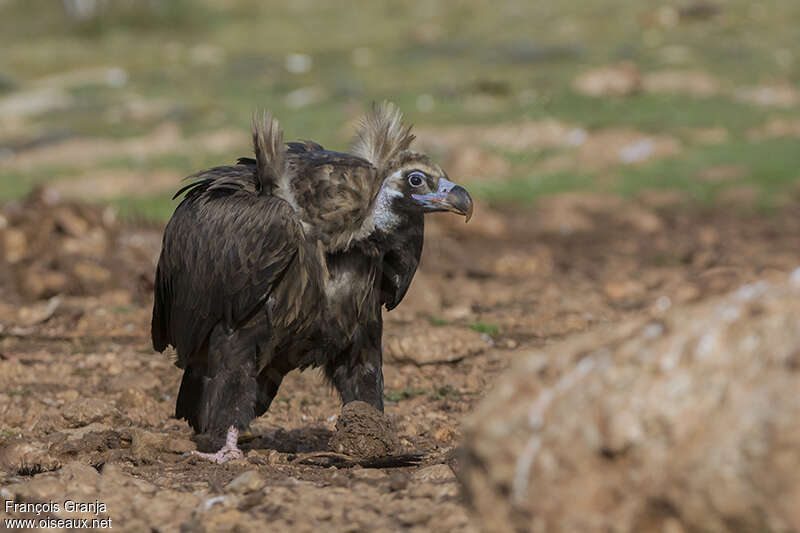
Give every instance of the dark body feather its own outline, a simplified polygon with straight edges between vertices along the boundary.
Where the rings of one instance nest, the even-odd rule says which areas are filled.
[[[180,191],[186,194],[166,227],[156,275],[152,330],[153,346],[161,352],[170,344],[177,350],[176,365],[185,370],[176,405],[176,416],[187,420],[194,429],[218,442],[229,425],[242,429],[268,409],[284,375],[295,368],[321,367],[346,402],[359,398],[383,409],[383,383],[381,367],[382,306],[392,309],[403,299],[418,265],[423,243],[423,214],[404,218],[402,227],[388,235],[377,229],[364,238],[356,238],[354,229],[368,223],[370,208],[381,184],[375,166],[358,156],[328,151],[313,142],[287,144],[283,156],[293,178],[289,183],[278,183],[275,172],[261,172],[262,160],[243,158],[235,165],[214,168],[191,177],[197,180]]]

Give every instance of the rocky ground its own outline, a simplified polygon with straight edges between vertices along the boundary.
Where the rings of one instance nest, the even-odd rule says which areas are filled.
[[[543,199],[535,210],[497,212],[479,204],[471,224],[439,216],[429,224],[422,267],[403,305],[386,315],[385,348],[386,412],[398,438],[391,443],[398,453],[422,454],[418,466],[349,463],[339,452],[351,450],[334,439],[341,405],[314,371],[288,375],[269,413],[253,424],[253,436],[243,444],[248,457],[217,466],[183,454],[195,448],[190,427],[171,417],[180,376],[169,355],[154,354],[149,341],[150,292],[161,227],[119,223],[110,209],[62,201],[53,191],[41,190],[21,202],[3,207],[0,217],[0,497],[18,503],[56,503],[39,514],[0,508],[2,518],[111,518],[114,529],[126,531],[228,531],[397,530],[475,531],[479,529],[460,488],[462,422],[513,360],[583,332],[601,337],[608,326],[626,318],[666,312],[685,303],[702,301],[759,279],[782,279],[800,264],[800,209],[787,207],[769,216],[736,209],[688,209],[671,194],[646,194],[635,200],[578,193]],[[67,500],[97,503],[99,511],[64,509]]]

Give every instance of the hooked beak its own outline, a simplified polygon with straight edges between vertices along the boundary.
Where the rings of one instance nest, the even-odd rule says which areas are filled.
[[[421,204],[427,212],[444,211],[449,211],[466,216],[465,222],[469,221],[473,212],[473,202],[468,192],[462,187],[453,183],[441,177],[437,192],[425,194],[412,194],[411,196]]]

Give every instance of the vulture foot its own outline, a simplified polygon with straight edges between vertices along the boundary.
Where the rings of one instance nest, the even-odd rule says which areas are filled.
[[[206,453],[195,451],[188,452],[191,454],[218,464],[222,464],[232,459],[239,459],[244,457],[243,452],[237,447],[239,432],[235,427],[231,426],[228,430],[225,445],[215,453]]]

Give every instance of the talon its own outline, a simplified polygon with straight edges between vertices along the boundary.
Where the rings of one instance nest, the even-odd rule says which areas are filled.
[[[191,451],[183,455],[193,455],[208,460],[217,464],[222,464],[232,459],[239,459],[244,457],[244,453],[237,447],[238,437],[238,430],[233,426],[228,429],[226,440],[226,444],[215,453],[208,453],[196,451]]]

